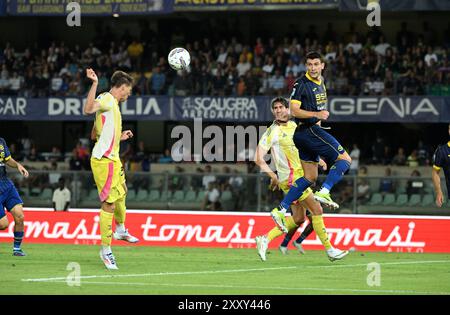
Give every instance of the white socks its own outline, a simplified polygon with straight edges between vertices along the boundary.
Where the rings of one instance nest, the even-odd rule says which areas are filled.
[[[327,194],[329,194],[330,190],[324,187],[322,187],[320,191],[320,193]]]

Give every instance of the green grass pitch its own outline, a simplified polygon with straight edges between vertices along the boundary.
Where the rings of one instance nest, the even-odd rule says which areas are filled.
[[[41,245],[25,244],[24,249],[27,253],[28,257],[12,257],[11,252],[11,244],[3,243],[0,246],[0,269],[1,279],[0,294],[112,294],[217,295],[250,295],[347,294],[353,295],[374,294],[388,295],[399,294],[450,294],[450,254],[375,253],[367,252],[352,252],[342,261],[330,263],[323,251],[307,251],[305,255],[300,255],[292,249],[287,256],[275,250],[271,250],[266,262],[261,262],[255,249],[182,248],[144,247],[137,246],[113,247],[120,270],[112,272],[105,269],[99,257],[99,246],[67,245]],[[80,286],[72,286],[74,271],[66,268],[71,261],[80,265]],[[376,269],[368,268],[368,263],[379,263],[380,286],[376,285]],[[68,275],[72,282],[65,281]],[[372,281],[369,286],[367,279]]]

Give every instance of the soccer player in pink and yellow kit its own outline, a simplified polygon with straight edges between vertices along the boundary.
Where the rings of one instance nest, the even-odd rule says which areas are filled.
[[[125,214],[125,208],[126,188],[122,164],[119,157],[120,141],[127,140],[134,136],[130,130],[122,131],[122,120],[119,107],[119,103],[127,100],[131,93],[133,82],[132,77],[125,72],[117,71],[112,75],[111,82],[112,86],[110,91],[101,94],[95,99],[98,82],[97,74],[91,69],[87,69],[87,76],[92,82],[84,110],[85,114],[96,114],[94,127],[97,141],[92,152],[91,161],[91,166],[101,202],[100,219],[101,240],[102,248],[100,252],[100,256],[107,269],[118,269],[116,261],[111,249],[113,218],[123,217],[118,221],[124,222]],[[129,234],[122,224],[118,224],[114,234],[116,239],[137,240]]]

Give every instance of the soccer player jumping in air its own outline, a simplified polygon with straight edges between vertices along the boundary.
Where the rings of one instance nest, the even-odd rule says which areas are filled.
[[[294,144],[299,150],[299,154],[304,171],[304,175],[295,181],[287,194],[278,207],[272,210],[271,215],[275,222],[282,230],[286,231],[285,215],[288,208],[317,180],[319,156],[325,159],[326,163],[334,163],[320,191],[315,193],[315,199],[333,208],[340,207],[331,199],[330,191],[334,185],[341,180],[345,172],[350,168],[351,158],[338,141],[320,126],[320,121],[328,119],[330,113],[326,110],[327,102],[327,95],[325,85],[323,81],[322,72],[325,66],[321,55],[316,52],[311,52],[306,55],[306,64],[307,70],[306,74],[297,80],[292,91],[290,103],[290,111],[298,126],[293,136]]]
[[[436,205],[441,208],[444,202],[444,198],[443,193],[441,187],[440,174],[440,170],[443,168],[446,181],[447,193],[448,200],[450,200],[450,141],[445,144],[440,145],[436,150],[433,156],[433,164],[432,177],[433,183],[436,193]],[[450,136],[450,123],[448,129]]]
[[[117,71],[112,75],[111,82],[112,86],[110,91],[102,94],[95,98],[98,82],[97,74],[91,69],[87,69],[87,77],[92,81],[92,85],[88,95],[84,111],[85,114],[91,114],[96,113],[95,122],[95,133],[98,137],[92,153],[91,162],[91,167],[101,202],[100,219],[101,240],[102,248],[100,251],[100,257],[104,263],[107,269],[118,269],[115,258],[110,247],[112,239],[112,229],[113,217],[122,217],[120,221],[124,223],[125,215],[125,205],[126,189],[121,160],[119,157],[120,141],[127,140],[134,136],[130,130],[122,131],[122,120],[119,107],[119,103],[127,100],[131,93],[133,80],[131,76],[126,73],[121,71]],[[123,225],[118,225],[116,229],[121,229],[120,234],[125,237],[130,235]]]
[[[281,97],[277,97],[271,103],[271,110],[274,116],[275,120],[262,136],[257,147],[255,157],[255,162],[271,179],[271,189],[282,189],[284,193],[287,193],[294,182],[303,176],[303,171],[299,157],[299,152],[293,142],[292,136],[296,128],[296,123],[289,120],[289,102]],[[287,229],[282,231],[277,227],[274,228],[265,235],[256,237],[257,250],[261,260],[265,261],[268,245],[270,241],[286,232],[295,232],[300,224],[305,221],[306,209],[309,209],[312,215],[310,217],[311,224],[309,227],[311,234],[313,226],[316,233],[326,250],[327,255],[331,261],[343,259],[349,252],[334,248],[329,240],[323,220],[322,215],[323,212],[320,203],[314,200],[311,188],[307,188],[303,194],[292,205],[293,216],[286,219],[286,223]],[[264,160],[264,157],[270,149],[277,173],[273,172]],[[298,242],[294,244],[300,252],[304,251]],[[279,249],[285,253],[284,248]]]
[[[28,171],[19,163],[15,161],[12,157],[4,139],[0,137],[0,230],[4,230],[8,228],[9,224],[4,208],[12,214],[15,222],[14,233],[13,256],[26,256],[26,254],[20,249],[24,234],[24,223],[23,202],[19,195],[19,194],[12,181],[7,176],[6,169],[6,165],[13,168],[17,168],[26,179],[29,175]]]

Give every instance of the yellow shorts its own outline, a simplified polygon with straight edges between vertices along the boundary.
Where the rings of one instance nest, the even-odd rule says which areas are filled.
[[[313,193],[312,189],[311,188],[307,188],[298,200],[294,202],[295,205],[295,203],[303,201],[309,197],[309,195]],[[280,183],[280,187],[284,193],[285,194],[287,194],[288,193],[291,186],[287,181]]]
[[[91,166],[94,178],[98,191],[101,202],[113,203],[118,200],[123,198],[125,195],[125,190],[123,185],[125,178],[121,162],[119,161],[115,161],[105,158],[99,159],[91,158]]]

